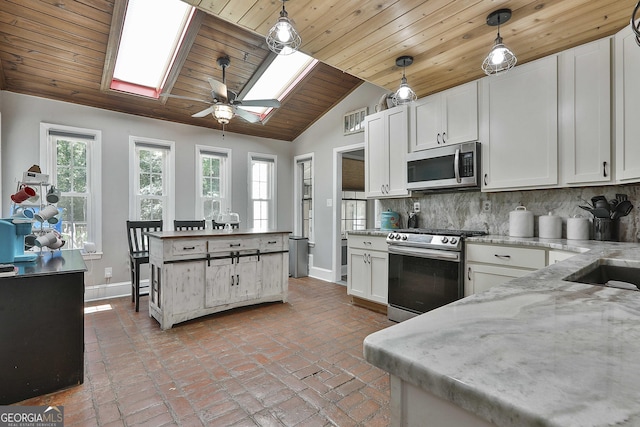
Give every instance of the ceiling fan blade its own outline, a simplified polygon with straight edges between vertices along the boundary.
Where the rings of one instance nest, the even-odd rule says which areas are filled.
[[[212,96],[217,100],[221,102],[227,102],[228,97],[227,90],[227,86],[223,83],[211,78],[207,78],[212,89]]]
[[[277,108],[281,106],[281,102],[276,99],[264,99],[260,100],[237,100],[233,103],[236,105],[244,106],[267,107]]]
[[[211,104],[214,102],[210,101],[196,98],[186,96],[167,94],[168,93],[164,93],[159,95],[162,97],[167,97],[179,99],[188,100],[205,103],[207,104]]]
[[[192,117],[198,118],[203,117],[204,117],[212,113],[214,109],[214,107],[213,105],[199,112],[192,115]]]
[[[235,114],[248,122],[252,123],[256,123],[260,122],[260,118],[256,115],[240,108],[236,108],[235,110]]]

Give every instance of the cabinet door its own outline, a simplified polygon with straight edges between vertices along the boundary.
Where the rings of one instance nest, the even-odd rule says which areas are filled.
[[[261,287],[259,291],[260,296],[272,296],[281,294],[283,290],[283,257],[287,255],[277,254],[272,254],[270,255],[261,255],[260,267],[261,273],[261,280],[260,278]]]
[[[258,272],[258,263],[257,256],[241,257],[235,265],[231,282],[232,286],[231,295],[232,302],[243,301],[256,298],[260,284]]]
[[[348,249],[348,286],[347,290],[349,295],[351,295],[362,298],[367,298],[368,294],[367,290],[370,286],[371,278],[371,270],[368,261],[368,252],[358,249]]]
[[[559,110],[560,118],[559,141],[561,150],[560,171],[562,184],[607,183],[612,180],[611,157],[611,137],[610,100],[611,96],[610,63],[610,38],[594,42],[562,52],[559,56]]]
[[[231,300],[231,276],[233,271],[231,259],[222,259],[220,260],[211,260],[210,265],[206,267],[205,305],[208,308],[229,303]]]
[[[442,125],[441,110],[441,98],[440,94],[434,94],[410,104],[410,137],[409,151],[413,152],[435,147],[439,146],[442,141],[441,129]]]
[[[388,183],[389,170],[388,147],[385,130],[385,111],[366,116],[365,121],[365,191],[368,197],[377,198],[386,196],[386,187]]]
[[[551,56],[517,67],[505,74],[483,78],[483,107],[488,113],[487,135],[482,135],[483,149],[483,190],[518,188],[533,188],[557,185],[558,179],[557,134],[558,130],[557,107],[557,56]]]
[[[405,196],[409,194],[407,187],[407,169],[406,158],[408,139],[408,108],[405,106],[387,110],[387,124],[386,128],[387,136],[387,142],[386,147],[388,155],[387,171],[388,181],[386,196]]]
[[[535,270],[518,269],[481,264],[467,263],[465,278],[465,296],[472,295],[489,289],[494,286],[502,284],[514,278],[521,277]]]
[[[615,47],[615,87],[616,103],[615,108],[616,172],[616,181],[623,183],[640,181],[640,145],[637,140],[640,133],[640,105],[639,101],[640,95],[640,49],[636,43],[635,38],[629,26],[616,34],[614,39]]]
[[[203,308],[205,297],[205,269],[206,263],[202,261],[194,262],[174,263],[167,270],[168,276],[164,283],[172,283],[171,287],[164,286],[164,292],[171,291],[172,303],[172,313],[175,314],[189,313]]]
[[[385,305],[388,303],[388,252],[382,252],[372,251],[367,254],[371,257],[369,259],[370,273],[370,286],[368,298],[369,299]]]
[[[442,92],[442,142],[446,144],[469,142],[478,140],[478,97],[477,82],[474,81]]]

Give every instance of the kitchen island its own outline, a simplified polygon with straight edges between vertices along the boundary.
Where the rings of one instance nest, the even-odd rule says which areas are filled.
[[[288,231],[272,230],[198,230],[149,232],[150,269],[149,314],[159,322],[162,329],[170,329],[174,324],[206,315],[238,307],[267,302],[287,301],[288,283]]]
[[[6,405],[83,383],[84,378],[84,274],[86,267],[81,252],[77,250],[49,251],[40,252],[34,261],[14,263],[18,270],[15,276],[0,278],[0,352],[0,405]]]
[[[640,248],[637,244],[604,242],[506,238],[501,235],[467,239],[472,242],[521,244],[566,250],[587,251],[555,264],[424,314],[368,336],[364,343],[365,358],[374,365],[390,373],[392,425],[469,426],[579,426],[640,425],[640,292],[585,284],[562,280],[589,268],[594,262],[640,268]]]

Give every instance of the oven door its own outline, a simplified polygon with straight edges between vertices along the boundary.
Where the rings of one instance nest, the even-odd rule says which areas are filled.
[[[404,312],[407,316],[397,320],[390,313],[389,317],[391,320],[401,321],[447,304],[463,297],[463,291],[461,253],[458,252],[390,245],[389,250],[389,262],[388,301],[390,308],[390,312],[395,312],[394,308]]]

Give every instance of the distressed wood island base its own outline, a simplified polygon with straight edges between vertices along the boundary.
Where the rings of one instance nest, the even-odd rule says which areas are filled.
[[[150,269],[149,314],[158,321],[163,330],[169,329],[175,324],[188,320],[229,309],[266,302],[287,301],[289,264],[288,253],[288,231],[242,230],[194,230],[190,231],[170,231],[149,233]]]

